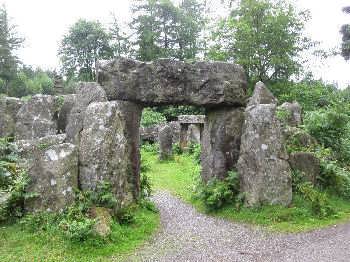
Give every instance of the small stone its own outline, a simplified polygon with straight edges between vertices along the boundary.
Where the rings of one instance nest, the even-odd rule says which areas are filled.
[[[103,237],[104,238],[110,235],[111,231],[111,227],[112,221],[111,211],[109,209],[102,207],[92,207],[90,210],[90,216],[91,218],[96,220],[96,222],[93,228],[94,232],[99,236]]]

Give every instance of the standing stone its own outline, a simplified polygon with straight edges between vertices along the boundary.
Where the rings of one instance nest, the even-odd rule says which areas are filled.
[[[111,184],[113,194],[120,202],[120,207],[128,204],[137,199],[139,192],[139,175],[140,165],[139,142],[140,138],[139,133],[139,127],[142,109],[141,107],[130,102],[118,101],[100,102],[91,103],[86,110],[80,142],[79,158],[80,162],[80,172],[79,177],[80,185],[83,190],[95,190],[98,184],[103,181]]]
[[[284,110],[286,111],[288,115],[287,116],[286,122],[289,126],[296,127],[302,124],[302,109],[300,105],[296,100],[295,102],[291,103],[287,102],[283,103],[278,109],[280,110]]]
[[[159,158],[162,160],[170,159],[172,156],[172,146],[173,140],[172,142],[173,137],[172,130],[170,126],[169,125],[165,125],[159,129],[158,139],[159,141]]]
[[[310,182],[314,185],[316,184],[316,180],[317,178],[320,174],[321,169],[320,168],[320,161],[313,153],[307,152],[293,152],[289,157],[289,162],[292,169],[295,170],[299,171],[303,173],[306,181]]]
[[[242,125],[244,120],[243,111],[241,108],[222,108],[209,111],[208,112],[204,127],[201,148],[201,159],[202,169],[201,173],[202,179],[206,182],[215,177],[221,179],[226,178],[228,171],[234,170],[239,156],[241,135]]]
[[[92,82],[86,83],[88,82],[83,82],[78,84],[76,91],[77,92],[76,97],[76,102],[70,112],[67,125],[66,127],[67,141],[77,144],[79,143],[80,135],[81,130],[82,132],[83,126],[83,122],[85,114],[86,109],[91,103],[96,102],[102,102],[107,101],[106,95],[104,90],[96,83]]]
[[[201,140],[201,132],[202,134],[201,125],[199,124],[190,124],[188,128],[188,141],[191,143],[195,143],[200,144]]]
[[[29,140],[50,135],[55,135],[57,132],[57,101],[54,96],[46,95],[36,95],[23,104],[16,116],[16,125],[15,136],[17,140],[25,139]]]
[[[170,59],[159,59],[155,61],[147,63],[125,58],[121,58],[110,62],[100,67],[98,81],[105,90],[109,100],[113,100],[117,99],[133,101],[142,104],[152,105],[181,104],[203,106],[209,107],[216,106],[237,106],[245,104],[247,84],[246,75],[242,67],[236,64],[220,62],[205,62],[187,63]]]
[[[243,127],[241,145],[240,155],[237,167],[240,176],[241,190],[245,195],[246,205],[251,206],[263,204],[275,204],[290,205],[292,198],[291,171],[287,161],[288,157],[284,146],[284,142],[281,124],[276,115],[277,101],[263,83],[259,82],[256,86],[252,97],[245,111],[245,119]]]
[[[19,110],[23,104],[23,101],[17,98],[12,97],[0,96],[0,137],[10,137],[14,136],[15,130],[16,116]]]
[[[25,201],[25,210],[29,212],[35,212],[48,211],[59,212],[74,202],[74,193],[73,189],[78,187],[78,158],[77,149],[75,145],[63,142],[65,135],[45,137],[33,140],[22,140],[15,143],[19,149],[19,154],[24,160],[20,165],[27,170],[30,180],[27,190],[29,192],[38,194],[35,198],[31,198]]]

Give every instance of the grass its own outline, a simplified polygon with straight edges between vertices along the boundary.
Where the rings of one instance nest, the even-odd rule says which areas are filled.
[[[313,215],[309,203],[295,194],[291,207],[273,206],[266,206],[258,208],[241,208],[239,210],[232,206],[226,206],[221,209],[209,214],[242,223],[262,226],[269,230],[283,232],[298,232],[307,231],[332,225],[348,221],[350,218],[350,203],[342,199],[333,196],[329,198],[330,204],[338,213],[333,216],[325,218],[320,218]],[[155,190],[166,190],[182,199],[186,202],[192,204],[199,212],[207,212],[204,204],[198,200],[193,199],[193,190],[196,179],[198,179],[200,169],[199,165],[194,162],[192,157],[186,154],[174,156],[174,160],[170,161],[159,161],[157,154],[149,150],[142,149],[142,157],[151,169],[147,173]]]
[[[134,224],[128,225],[113,224],[111,240],[101,243],[88,241],[80,243],[72,242],[66,239],[58,232],[45,232],[41,231],[33,233],[23,229],[21,225],[17,223],[12,225],[0,225],[0,261],[5,262],[19,261],[23,262],[30,261],[46,261],[55,262],[72,261],[76,262],[113,261],[120,261],[128,254],[133,251],[148,239],[157,230],[159,223],[159,214],[141,208],[136,211]]]

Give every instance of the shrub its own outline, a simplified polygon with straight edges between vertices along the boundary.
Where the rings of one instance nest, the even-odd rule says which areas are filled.
[[[140,180],[141,200],[147,197],[150,197],[152,192],[151,183],[149,178],[145,173],[141,173]]]
[[[35,196],[35,194],[26,192],[26,188],[29,182],[29,178],[25,170],[19,167],[18,164],[19,159],[17,153],[17,149],[14,144],[10,143],[8,138],[0,138],[0,198],[2,198],[3,203],[0,207],[0,221],[7,220],[11,218],[22,217],[23,215],[23,204],[24,200]]]
[[[157,153],[159,148],[159,144],[157,143],[153,143],[145,142],[145,143],[141,145],[142,150],[147,151],[145,152]]]
[[[166,118],[160,113],[155,111],[150,108],[145,108],[142,113],[141,124],[141,126],[146,127],[166,122]]]
[[[223,180],[216,178],[211,179],[206,185],[204,182],[200,182],[197,186],[195,190],[195,197],[203,202],[206,207],[209,211],[217,210],[227,204],[234,203],[236,198],[239,194],[239,181],[237,172],[232,171],[228,173],[228,177]]]
[[[188,151],[193,157],[196,163],[200,163],[201,153],[201,145],[197,143],[190,143],[189,148],[188,146]]]
[[[327,198],[326,194],[314,188],[314,186],[309,182],[304,182],[298,186],[298,190],[305,200],[309,201],[311,204],[311,209],[314,215],[316,215],[322,218],[327,217],[334,214],[336,212],[335,211],[331,206]]]

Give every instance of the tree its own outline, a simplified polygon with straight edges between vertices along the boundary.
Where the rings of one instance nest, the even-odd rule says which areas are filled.
[[[303,36],[304,23],[308,20],[308,12],[297,12],[293,6],[287,2],[283,1],[261,0],[241,0],[237,9],[232,11],[228,18],[224,19],[219,22],[218,27],[213,34],[213,39],[215,43],[208,53],[209,58],[216,60],[232,60],[244,67],[249,77],[254,81],[259,80],[265,81],[283,79],[289,79],[292,75],[300,72],[301,68],[300,53],[311,46],[310,40]]]
[[[124,56],[128,57],[132,55],[132,51],[131,44],[130,39],[129,41],[130,36],[126,36],[128,35],[123,31],[118,22],[117,18],[113,15],[113,21],[109,29],[109,31],[111,39],[111,47],[113,51],[113,56],[116,57],[120,57]]]
[[[195,58],[200,49],[200,33],[203,27],[205,21],[202,17],[202,13],[204,9],[204,5],[195,0],[182,0],[178,6],[175,6],[171,0],[135,0],[132,10],[135,15],[130,27],[135,31],[135,45],[137,46],[136,55],[137,59],[144,61],[150,61],[162,57],[168,57],[177,58],[181,60]]]
[[[62,72],[67,75],[68,78],[76,77],[80,80],[85,81],[94,81],[96,76],[96,66],[99,59],[108,59],[112,57],[113,51],[109,44],[110,36],[98,21],[89,21],[80,19],[71,27],[68,34],[64,36],[63,40],[61,42],[60,47],[58,52],[62,63]]]
[[[0,93],[10,94],[10,82],[16,78],[17,69],[19,62],[19,60],[15,53],[22,45],[25,39],[19,36],[16,30],[16,26],[10,23],[7,11],[4,5],[0,9]]]
[[[350,24],[346,24],[341,27],[341,32],[343,36],[342,38],[342,42],[341,53],[345,60],[349,60],[350,58]],[[350,6],[348,7],[344,7],[343,10],[345,13],[350,14]]]

